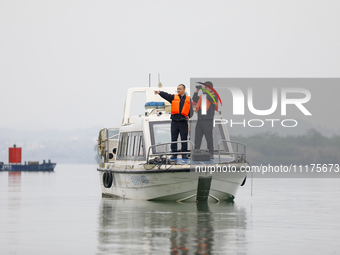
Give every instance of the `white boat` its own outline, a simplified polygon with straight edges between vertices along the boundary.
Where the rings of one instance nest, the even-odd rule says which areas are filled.
[[[171,104],[154,93],[155,88],[145,87],[147,88],[132,88],[128,89],[124,110],[123,122],[120,128],[104,128],[99,131],[98,147],[102,160],[98,168],[102,196],[116,196],[128,199],[178,201],[212,200],[216,201],[225,200],[233,200],[240,185],[244,185],[246,178],[246,173],[239,170],[243,167],[248,166],[246,159],[246,149],[243,144],[231,141],[225,125],[219,125],[214,128],[214,138],[215,158],[203,161],[201,155],[207,154],[203,151],[194,150],[193,141],[187,140],[190,153],[189,159],[183,159],[179,156],[177,160],[170,160],[171,153],[170,146],[171,142],[170,127]],[[132,94],[142,92],[146,94],[145,115],[135,116],[129,116],[132,98]],[[189,122],[190,134],[194,137],[194,126],[197,120],[196,113]],[[161,90],[172,94],[176,92],[176,87],[163,87]],[[222,119],[221,114],[216,112],[215,119]],[[202,148],[205,140],[203,137]],[[177,141],[179,146],[182,141]]]

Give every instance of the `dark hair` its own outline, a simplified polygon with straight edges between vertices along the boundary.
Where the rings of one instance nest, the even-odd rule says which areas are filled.
[[[213,83],[209,81],[207,81],[204,83],[212,87],[213,89]]]
[[[184,88],[185,90],[186,88],[187,87],[183,84],[179,84],[179,86],[183,86]]]

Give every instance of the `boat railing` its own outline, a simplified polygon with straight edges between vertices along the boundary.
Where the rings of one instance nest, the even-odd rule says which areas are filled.
[[[165,166],[167,163],[167,156],[170,155],[181,155],[190,154],[190,160],[189,164],[191,163],[192,155],[192,154],[194,150],[192,149],[191,151],[183,152],[182,151],[174,152],[168,151],[168,145],[187,142],[191,144],[191,148],[194,148],[193,142],[189,140],[185,140],[183,141],[178,141],[162,143],[154,145],[149,146],[147,154],[147,157],[146,162],[149,162],[150,157],[160,157],[165,156]],[[163,146],[165,147],[165,152],[154,153],[150,154],[150,150],[157,147],[160,147]]]
[[[234,157],[237,162],[242,162],[242,163],[246,162],[246,148],[245,144],[238,142],[235,141],[225,140],[224,139],[219,141],[218,145],[219,163],[221,163],[221,151],[220,147],[222,143],[227,143],[227,147],[230,148],[232,148],[232,151],[227,152],[227,151],[223,154],[227,154],[233,157]],[[235,151],[233,147],[237,147],[235,149]],[[241,150],[242,149],[244,150]]]
[[[190,159],[189,163],[190,165],[193,157],[194,150],[194,146],[193,142],[189,140],[184,140],[186,141],[179,141],[163,143],[158,144],[149,146],[147,154],[147,157],[146,162],[149,162],[151,156],[152,157],[158,157],[162,158],[162,156],[165,156],[165,160],[161,163],[166,165],[168,164],[167,157],[169,155],[179,155],[190,154]],[[221,155],[228,155],[235,158],[233,162],[235,161],[239,163],[245,163],[246,161],[246,148],[245,144],[239,142],[227,140],[220,140],[218,143],[218,147],[219,163],[230,163],[230,161],[226,162],[221,162],[222,160]],[[184,142],[189,142],[191,145],[192,150],[187,152],[182,152],[180,151],[176,152],[172,152],[168,150],[168,145],[182,143]],[[165,153],[164,151],[157,153],[150,153],[151,149],[158,147],[161,147],[162,145],[164,149],[165,147]],[[231,150],[225,151],[221,150],[221,144],[224,144],[222,143],[226,143],[227,147],[232,149]]]

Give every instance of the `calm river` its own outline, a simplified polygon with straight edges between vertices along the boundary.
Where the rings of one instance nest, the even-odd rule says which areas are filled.
[[[340,179],[253,179],[253,186],[249,178],[244,187],[240,187],[234,203],[219,203],[197,204],[193,202],[182,203],[168,202],[152,202],[102,198],[96,165],[58,165],[53,173],[16,173],[0,172],[0,254],[340,254]]]

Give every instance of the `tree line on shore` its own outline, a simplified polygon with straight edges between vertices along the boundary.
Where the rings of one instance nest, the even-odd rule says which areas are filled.
[[[247,160],[253,165],[267,164],[278,165],[287,165],[294,164],[298,165],[313,164],[340,164],[340,135],[334,135],[330,137],[323,136],[321,133],[314,129],[309,129],[305,135],[297,135],[279,136],[279,134],[270,132],[248,136],[246,137],[240,135],[236,136],[230,136],[231,140],[240,142],[245,144],[247,149]]]

